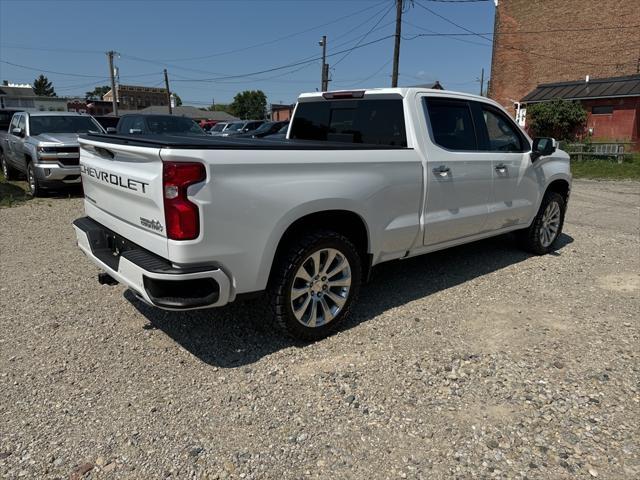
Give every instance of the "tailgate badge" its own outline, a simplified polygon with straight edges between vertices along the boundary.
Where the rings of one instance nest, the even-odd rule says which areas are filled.
[[[157,220],[151,220],[141,217],[140,218],[140,223],[143,227],[151,229],[159,232],[163,232],[163,227],[161,223]]]

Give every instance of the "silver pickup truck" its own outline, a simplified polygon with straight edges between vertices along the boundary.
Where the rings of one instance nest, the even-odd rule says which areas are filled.
[[[27,177],[31,194],[35,196],[41,195],[46,188],[58,188],[81,183],[79,164],[79,151],[78,134],[90,132],[104,133],[103,129],[91,116],[70,112],[17,112],[13,116],[7,132],[0,132],[0,160],[5,178],[11,180],[21,173]]]

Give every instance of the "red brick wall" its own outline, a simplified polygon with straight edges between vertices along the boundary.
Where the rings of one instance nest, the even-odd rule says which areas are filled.
[[[499,0],[496,10],[495,25],[496,33],[493,52],[489,96],[505,106],[511,113],[515,113],[512,100],[519,101],[539,84],[583,79],[587,74],[592,78],[598,78],[627,75],[637,73],[640,55],[640,29],[601,30],[573,32],[565,31],[546,33],[505,35],[500,32],[555,30],[631,25],[640,25],[640,0]]]
[[[609,99],[604,99],[584,101],[582,103],[588,113],[587,128],[593,128],[593,140],[621,140],[638,142],[640,135],[640,97],[629,97],[631,98]],[[613,105],[613,112],[610,114],[591,114],[592,106],[601,106],[603,105]]]

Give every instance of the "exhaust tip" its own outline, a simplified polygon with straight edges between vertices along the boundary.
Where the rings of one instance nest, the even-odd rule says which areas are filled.
[[[119,284],[117,280],[116,280],[108,274],[103,272],[98,274],[98,282],[102,285],[107,285],[111,286]]]

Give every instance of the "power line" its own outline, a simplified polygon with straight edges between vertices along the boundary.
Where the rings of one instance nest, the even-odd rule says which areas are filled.
[[[208,78],[185,80],[180,81],[186,82],[190,81],[195,82],[214,82],[222,80],[248,77],[280,70],[287,69],[297,66],[314,62],[320,60],[322,57],[316,57],[306,61],[302,61],[282,66],[280,66],[254,72],[233,75],[229,75],[221,77]],[[353,50],[359,49],[382,41],[394,36],[392,35],[388,35],[372,41],[340,51],[326,55],[328,57],[335,56]]]
[[[383,1],[371,7],[367,7],[366,9],[362,9],[347,15],[343,15],[336,19],[301,31],[296,32],[268,41],[222,52],[200,56],[184,58],[170,59],[166,60],[169,62],[175,62],[206,59],[240,52],[272,44],[306,33],[316,30],[323,27],[337,23],[362,13],[370,8],[375,8],[387,2]]]
[[[368,35],[377,27],[388,14],[394,6],[392,3],[384,12],[382,15],[369,31],[367,31],[358,41],[355,45],[356,48],[361,42],[365,40]],[[333,66],[334,68],[346,58],[354,50],[349,50],[339,59],[335,62]]]

